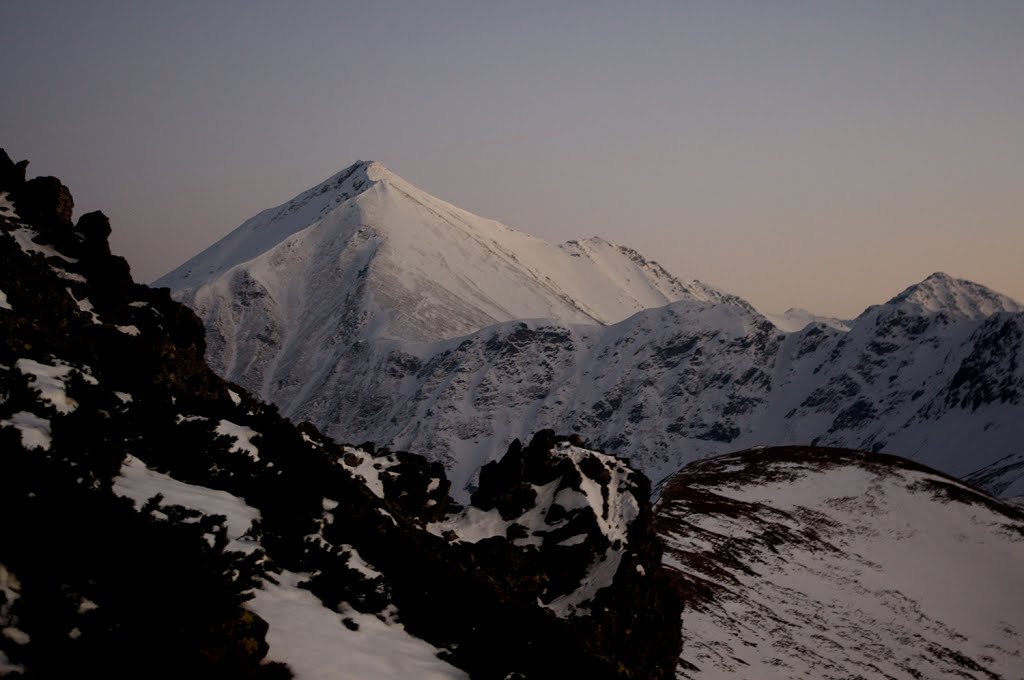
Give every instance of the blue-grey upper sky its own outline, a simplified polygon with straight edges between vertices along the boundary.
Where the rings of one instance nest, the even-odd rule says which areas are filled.
[[[633,246],[682,277],[697,277],[742,296],[766,311],[797,307],[848,317],[938,270],[972,279],[1024,300],[1024,1],[939,0],[632,2],[143,2],[12,0],[0,7],[0,144],[14,157],[30,159],[30,174],[55,174],[71,187],[79,211],[102,209],[113,219],[113,249],[127,257],[138,280],[150,281],[205,247],[260,210],[278,204],[358,159],[374,159],[442,199],[553,241],[596,235]]]

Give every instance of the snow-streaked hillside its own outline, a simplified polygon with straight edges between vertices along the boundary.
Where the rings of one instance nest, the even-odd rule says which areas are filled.
[[[1024,676],[1024,513],[946,477],[892,457],[840,450],[793,448],[741,452],[691,464],[667,482],[656,510],[660,533],[667,545],[663,563],[684,599],[683,627],[684,647],[678,677],[706,680],[745,677],[772,680],[845,680],[849,678],[1014,680]]]

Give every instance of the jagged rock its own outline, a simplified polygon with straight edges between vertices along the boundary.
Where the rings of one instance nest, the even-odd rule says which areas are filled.
[[[110,255],[108,240],[112,230],[109,221],[105,214],[99,211],[95,211],[81,215],[74,229],[84,237],[86,244],[96,249],[100,254]]]
[[[38,177],[27,181],[16,192],[14,198],[17,205],[19,214],[23,220],[38,226],[43,233],[64,229],[71,226],[74,203],[69,189],[54,177]]]

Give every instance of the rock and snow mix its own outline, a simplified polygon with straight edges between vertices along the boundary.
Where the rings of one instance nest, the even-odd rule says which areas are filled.
[[[473,496],[473,505],[426,527],[433,534],[471,543],[497,537],[508,538],[512,544],[556,553],[561,548],[580,547],[586,565],[569,584],[560,584],[559,590],[550,592],[540,603],[560,617],[583,616],[591,613],[590,606],[600,591],[612,586],[624,555],[630,551],[629,538],[630,526],[640,513],[639,487],[636,473],[622,459],[574,446],[563,440],[541,457],[541,461],[528,450],[520,463],[497,463],[498,474],[482,473],[481,489]],[[522,466],[522,477],[511,476],[505,471],[517,464]],[[514,446],[505,459],[519,454]],[[565,550],[566,560],[574,552]]]
[[[13,230],[9,232],[23,251],[27,253],[37,253],[42,255],[47,258],[56,258],[67,263],[76,263],[77,259],[69,257],[63,254],[54,247],[36,242],[38,236],[38,232],[30,228],[22,227]]]
[[[251,440],[259,434],[252,429],[223,419],[221,419],[214,431],[218,434],[231,437],[235,439],[235,443],[231,447],[231,451],[247,454],[253,461],[260,461],[259,451],[257,447]]]
[[[344,454],[342,461],[352,475],[361,481],[379,498],[385,498],[384,484],[381,476],[384,471],[399,464],[394,455],[376,456],[361,449],[347,446],[343,448]]]
[[[18,644],[24,644],[27,640],[26,634],[17,627],[17,622],[11,614],[12,605],[20,597],[21,585],[16,575],[10,571],[0,562],[0,603],[0,634]],[[6,654],[0,649],[0,676],[25,670],[20,664],[11,663]]]
[[[892,457],[843,451],[792,448],[745,452],[692,464],[667,483],[657,509],[659,532],[667,543],[663,565],[675,576],[684,600],[683,635],[685,641],[679,677],[702,679],[745,677],[820,680],[860,677],[885,677],[900,680],[947,677],[1012,680],[1024,672],[1024,605],[1021,576],[1024,565],[1024,514],[947,478]]]
[[[5,590],[0,664],[46,678],[78,674],[132,677],[143,667],[154,677],[249,677],[255,679],[353,677],[564,677],[577,673],[598,679],[619,677],[626,667],[639,677],[663,677],[678,656],[677,606],[664,580],[653,576],[661,549],[653,539],[646,481],[619,462],[584,453],[555,456],[563,468],[544,480],[488,475],[484,489],[550,487],[546,534],[540,545],[520,545],[514,540],[525,527],[510,525],[506,534],[471,543],[434,535],[423,529],[454,507],[444,467],[412,453],[340,446],[307,424],[296,426],[215,374],[203,360],[203,328],[192,313],[163,292],[133,283],[124,261],[109,251],[109,222],[98,212],[74,220],[71,193],[55,178],[24,179],[24,168],[0,152],[0,190],[10,183],[24,225],[0,214],[0,287],[13,300],[0,328],[0,511],[19,520],[2,524],[3,569],[25,585],[17,599]],[[648,294],[660,296],[657,269],[630,259],[650,271]],[[434,227],[461,229],[458,215]],[[560,607],[577,615],[559,618],[550,609]],[[566,485],[549,486],[561,473]],[[443,208],[422,199],[420,208]]]
[[[93,385],[99,384],[86,370],[80,370],[59,361],[54,365],[49,365],[21,357],[14,365],[25,375],[30,377],[29,385],[40,392],[41,398],[50,404],[59,413],[65,414],[70,413],[77,408],[77,403],[66,396],[66,380],[73,372],[79,375],[87,382]]]
[[[343,616],[356,626],[344,624],[341,615],[325,606],[314,594],[299,585],[311,575],[284,571],[264,579],[246,606],[268,622],[268,659],[287,663],[299,680],[327,680],[350,677],[399,680],[412,677],[436,680],[469,677],[436,656],[440,650],[408,634],[401,624],[385,622],[375,616],[348,609]],[[260,516],[259,511],[227,492],[184,483],[148,468],[138,459],[128,456],[114,484],[115,493],[132,499],[139,508],[153,496],[162,495],[164,504],[182,506],[210,515],[220,515],[226,518],[230,549],[250,553],[260,545],[246,535]],[[380,576],[348,547],[354,553],[349,563],[370,578]]]

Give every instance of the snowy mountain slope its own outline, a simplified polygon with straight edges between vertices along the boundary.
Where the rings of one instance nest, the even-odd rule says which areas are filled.
[[[685,643],[677,677],[700,679],[739,677],[818,680],[883,677],[898,680],[925,678],[1016,679],[1024,674],[1024,600],[1021,587],[1024,564],[1024,513],[937,473],[893,457],[842,450],[793,447],[728,454],[689,465],[666,483],[656,513],[666,550],[663,562],[684,598],[683,631]]]
[[[943,313],[958,317],[974,320],[979,320],[1001,312],[1019,313],[1024,311],[1024,305],[1006,296],[973,282],[955,278],[941,272],[937,272],[919,283],[909,287],[889,301],[888,305],[906,308],[914,308],[926,313]]]
[[[883,305],[871,307],[856,320],[848,333],[813,326],[792,338],[780,360],[780,384],[765,426],[784,421],[782,434],[760,443],[799,443],[804,442],[896,453],[960,477],[1018,449],[1024,428],[1024,316],[1015,302],[973,283],[937,273]],[[943,292],[945,300],[954,300],[948,308],[936,303],[935,288]],[[991,317],[978,313],[979,309],[993,311]]]
[[[574,323],[611,323],[638,311],[683,298],[727,301],[732,298],[698,282],[683,283],[632,250],[597,239],[554,245],[452,206],[421,191],[375,162],[359,162],[283,205],[252,218],[213,246],[154,283],[171,288],[176,298],[192,306],[209,330],[209,360],[222,374],[283,405],[301,397],[302,386],[293,384],[296,375],[311,376],[356,342],[385,338],[425,343],[460,336],[499,322],[522,318],[552,318]]]
[[[311,421],[337,438],[378,441],[426,453],[449,466],[457,493],[468,494],[475,471],[513,439],[546,428],[587,432],[592,445],[627,455],[656,479],[699,457],[758,444],[817,444],[886,451],[913,458],[953,474],[966,475],[1018,450],[1024,435],[1024,309],[1019,303],[975,283],[937,273],[846,323],[797,312],[773,321],[757,313],[748,303],[695,282],[684,284],[631,250],[594,239],[555,246],[470,214],[422,192],[376,163],[358,163],[286,204],[263,213],[158,282],[194,308],[207,325],[208,357],[216,371],[278,405],[288,418]]]
[[[292,417],[318,423],[334,435],[388,441],[397,447],[425,451],[448,466],[456,489],[472,482],[473,473],[505,442],[540,428],[567,428],[587,434],[593,446],[627,455],[655,480],[675,470],[681,463],[746,445],[812,443],[880,450],[906,456],[956,475],[965,475],[1017,450],[1024,436],[1024,314],[1004,312],[978,319],[928,310],[901,300],[869,309],[846,332],[816,323],[797,333],[784,334],[749,307],[686,300],[641,313],[610,327],[568,325],[543,321],[508,322],[445,343],[422,345],[392,342],[360,343],[327,369],[304,400],[282,404]]]

